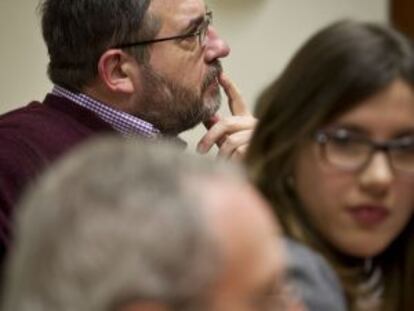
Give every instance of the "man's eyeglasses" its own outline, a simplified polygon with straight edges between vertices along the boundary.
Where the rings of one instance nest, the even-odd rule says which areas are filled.
[[[356,171],[365,167],[371,160],[374,153],[379,152],[383,152],[387,155],[389,162],[393,169],[408,173],[414,173],[414,136],[406,136],[383,142],[376,142],[360,135],[357,135],[345,129],[326,131],[321,130],[316,132],[315,139],[319,145],[323,156],[327,162],[341,169],[351,171]]]
[[[208,31],[208,27],[212,24],[213,18],[213,14],[211,10],[205,13],[205,17],[203,21],[195,31],[185,34],[168,37],[154,39],[150,40],[146,40],[137,42],[125,43],[114,46],[114,48],[118,48],[120,49],[149,44],[166,41],[173,40],[184,39],[192,37],[198,37],[198,39],[200,46],[204,46],[206,37]]]

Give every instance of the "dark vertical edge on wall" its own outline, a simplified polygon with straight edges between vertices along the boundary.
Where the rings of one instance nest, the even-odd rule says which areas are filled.
[[[414,0],[390,0],[390,20],[392,25],[399,30],[414,40]]]

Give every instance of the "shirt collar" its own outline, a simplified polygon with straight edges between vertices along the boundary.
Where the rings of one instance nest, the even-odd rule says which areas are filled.
[[[81,93],[74,93],[60,86],[55,85],[52,91],[52,94],[58,96],[66,98],[75,103],[95,113],[100,118],[112,126],[117,131],[126,136],[133,136],[137,135],[152,138],[159,137],[160,131],[150,123],[132,115],[122,111],[114,109],[103,103]]]

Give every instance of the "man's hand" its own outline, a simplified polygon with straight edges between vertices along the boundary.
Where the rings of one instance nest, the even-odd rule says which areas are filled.
[[[249,143],[251,137],[257,121],[248,110],[239,92],[234,84],[223,72],[220,76],[219,81],[227,96],[228,100],[228,104],[232,115],[229,117],[221,118],[217,114],[204,124],[208,130],[198,144],[197,149],[198,153],[207,153],[215,143],[219,148],[218,156],[224,157],[230,159],[243,159],[248,147]]]

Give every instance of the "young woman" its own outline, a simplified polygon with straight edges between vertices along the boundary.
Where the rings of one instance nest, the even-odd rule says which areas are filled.
[[[262,94],[257,107],[258,125],[252,139],[246,162],[251,177],[266,197],[271,201],[287,235],[319,252],[333,267],[343,287],[350,310],[414,311],[414,122],[414,49],[410,41],[394,30],[374,24],[349,21],[342,21],[329,26],[312,37],[296,54],[280,77]]]

